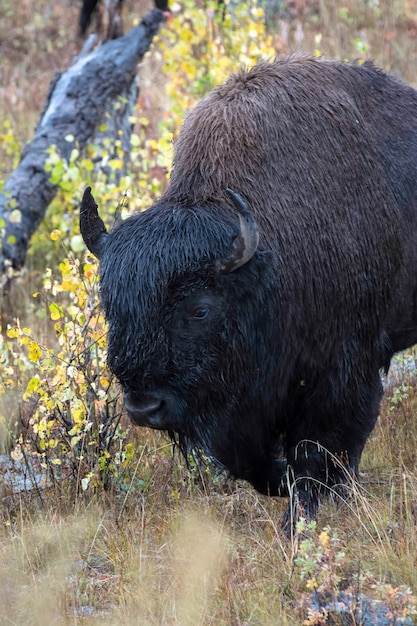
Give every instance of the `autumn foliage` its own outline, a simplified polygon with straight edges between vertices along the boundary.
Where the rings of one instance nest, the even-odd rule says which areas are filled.
[[[417,83],[416,1],[285,2],[283,12],[270,14],[271,3],[226,3],[224,13],[215,2],[184,1],[172,5],[172,18],[161,31],[139,72],[141,90],[132,128],[128,171],[121,170],[126,160],[121,145],[90,145],[82,153],[76,146],[67,161],[51,145],[46,167],[59,191],[30,245],[27,265],[4,302],[0,340],[0,438],[2,458],[33,478],[25,492],[13,493],[7,486],[7,471],[0,476],[4,504],[0,518],[0,549],[6,566],[0,574],[0,622],[21,624],[76,623],[255,626],[338,623],[329,606],[342,598],[368,593],[385,607],[394,623],[407,623],[415,611],[417,533],[415,523],[417,495],[414,355],[404,356],[402,380],[389,379],[381,419],[364,453],[361,489],[352,487],[352,500],[343,507],[325,504],[318,526],[301,521],[292,543],[282,536],[279,518],[287,502],[260,496],[244,484],[235,484],[189,459],[188,467],[163,434],[132,428],[124,413],[120,388],[106,367],[106,324],[99,302],[97,261],[86,251],[78,228],[79,202],[85,187],[91,185],[107,226],[137,211],[146,210],[167,186],[172,157],[172,145],[187,110],[238,67],[294,49],[346,59],[375,58],[378,64],[412,83]],[[0,24],[0,104],[4,120],[0,126],[0,189],[16,164],[41,110],[53,72],[69,64],[76,47],[77,6],[41,2],[3,3]],[[126,1],[125,27],[138,21],[137,3]],[[312,604],[312,596],[324,598],[322,605]],[[81,610],[87,605],[92,611],[90,620]],[[72,18],[74,33],[66,27]]]

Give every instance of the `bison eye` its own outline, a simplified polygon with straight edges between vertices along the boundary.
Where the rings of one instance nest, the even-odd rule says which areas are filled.
[[[199,320],[203,319],[207,317],[209,311],[208,307],[204,306],[197,306],[192,309],[191,313],[194,318]]]

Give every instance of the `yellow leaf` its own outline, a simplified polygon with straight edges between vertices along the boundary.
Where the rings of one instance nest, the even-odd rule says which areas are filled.
[[[25,396],[27,397],[37,392],[39,386],[40,380],[38,376],[34,376],[36,377],[31,378],[27,385],[23,398],[26,399]]]
[[[64,279],[61,286],[64,291],[72,291],[74,292],[77,287],[70,279]]]
[[[50,237],[52,241],[59,241],[61,238],[61,231],[58,229],[56,229],[51,232]]]
[[[52,320],[55,321],[63,317],[63,312],[62,307],[61,307],[54,303],[50,303],[49,305],[50,315]]]
[[[36,347],[33,348],[29,350],[28,358],[33,362],[38,362],[42,355],[42,351],[36,343]]]
[[[63,275],[67,274],[71,272],[71,267],[70,263],[68,259],[66,259],[59,264],[59,268],[61,272]]]
[[[36,341],[31,341],[29,344],[29,359],[35,363],[40,359],[42,355],[42,351]]]
[[[81,407],[74,410],[72,416],[73,414],[74,421],[78,424],[82,423],[85,418],[85,411],[83,407]]]
[[[124,164],[122,159],[110,159],[108,163],[109,166],[114,170],[118,170],[122,169]]]

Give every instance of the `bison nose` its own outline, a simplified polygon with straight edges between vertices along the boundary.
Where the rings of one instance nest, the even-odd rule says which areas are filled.
[[[130,417],[137,425],[159,429],[167,429],[166,423],[167,421],[167,409],[165,400],[155,395],[149,395],[138,399],[130,392],[126,392],[124,399],[125,406]]]

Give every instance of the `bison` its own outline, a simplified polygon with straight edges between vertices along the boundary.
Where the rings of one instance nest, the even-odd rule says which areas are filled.
[[[126,410],[135,424],[167,431],[185,454],[198,450],[236,478],[247,480],[261,493],[276,496],[293,494],[306,515],[315,516],[321,493],[337,491],[349,475],[356,477],[362,450],[377,420],[382,392],[380,370],[388,368],[393,354],[417,342],[417,175],[417,92],[368,62],[351,64],[294,55],[238,71],[197,104],[185,119],[176,143],[169,188],[151,208],[127,219],[107,233],[89,188],[84,193],[80,215],[82,235],[90,251],[100,259],[101,298],[108,322],[108,363],[123,387]]]

